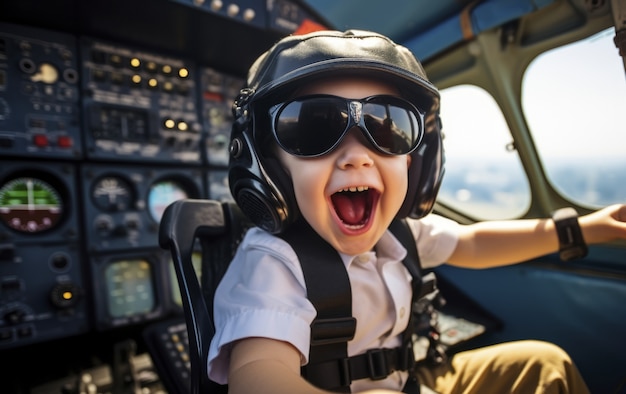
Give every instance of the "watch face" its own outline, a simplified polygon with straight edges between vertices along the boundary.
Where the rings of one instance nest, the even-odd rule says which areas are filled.
[[[49,183],[39,178],[33,177],[17,177],[0,186],[0,221],[9,228],[22,233],[41,233],[55,228],[62,220],[64,209],[60,191]]]

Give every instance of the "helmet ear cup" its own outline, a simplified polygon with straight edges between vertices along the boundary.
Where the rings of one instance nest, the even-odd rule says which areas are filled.
[[[408,172],[409,180],[407,194],[404,202],[397,215],[399,218],[410,217],[416,219],[422,218],[432,211],[441,183],[444,172],[444,160],[445,162],[439,120],[434,125],[428,128],[421,144],[411,155],[412,160]]]
[[[265,159],[265,165],[256,151],[246,127],[234,123],[230,147],[229,184],[231,194],[242,211],[255,225],[271,233],[276,234],[281,232],[297,217],[297,208],[292,190],[288,187],[282,187],[274,181],[289,179],[275,159]]]

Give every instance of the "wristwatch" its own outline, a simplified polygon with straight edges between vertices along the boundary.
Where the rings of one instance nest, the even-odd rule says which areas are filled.
[[[584,239],[582,233],[578,220],[578,213],[574,208],[569,207],[556,210],[552,215],[559,242],[559,256],[562,261],[568,261],[584,257],[588,254],[588,249]]]

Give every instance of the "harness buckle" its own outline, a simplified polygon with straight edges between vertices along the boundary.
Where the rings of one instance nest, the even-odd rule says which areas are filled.
[[[367,363],[369,375],[369,378],[373,380],[381,380],[386,378],[392,371],[388,362],[387,358],[387,354],[384,349],[378,348],[380,349],[371,349],[366,352],[367,358]]]
[[[403,370],[412,371],[416,363],[415,358],[412,342],[407,343],[400,352],[400,356],[398,370],[405,371]]]
[[[329,344],[347,342],[353,339],[356,328],[356,319],[353,317],[347,317],[345,318],[316,318],[311,324],[311,346],[327,345]]]
[[[351,374],[349,358],[343,358],[338,360],[339,372],[340,387],[345,387],[349,386],[352,382],[352,378]]]

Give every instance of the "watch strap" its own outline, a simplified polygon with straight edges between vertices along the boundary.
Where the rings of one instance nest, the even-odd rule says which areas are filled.
[[[556,210],[552,215],[552,219],[554,223],[559,242],[559,255],[561,260],[568,261],[585,257],[588,252],[588,248],[583,236],[581,228],[578,219],[578,213],[574,208],[569,207]]]

